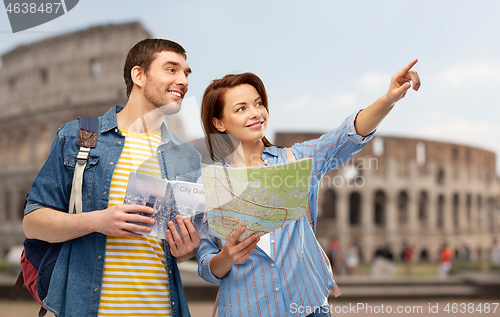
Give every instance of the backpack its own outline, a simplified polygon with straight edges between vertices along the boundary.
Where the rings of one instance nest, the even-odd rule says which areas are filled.
[[[24,283],[32,296],[42,306],[38,314],[39,317],[45,316],[47,311],[44,305],[43,301],[46,297],[49,289],[51,276],[63,243],[51,243],[41,240],[25,238],[24,243],[24,249],[21,256],[21,264],[22,268],[11,295],[11,299],[15,300],[18,296]],[[89,157],[90,148],[95,148],[97,143],[98,129],[99,125],[97,117],[79,117],[79,131],[78,144],[80,148],[77,154],[76,159],[70,200],[68,212],[73,213],[78,213],[82,212],[82,193],[83,173]]]

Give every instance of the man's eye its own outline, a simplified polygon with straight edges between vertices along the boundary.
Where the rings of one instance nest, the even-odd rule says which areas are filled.
[[[175,72],[175,70],[171,68],[167,69],[167,72],[173,72],[171,73]]]

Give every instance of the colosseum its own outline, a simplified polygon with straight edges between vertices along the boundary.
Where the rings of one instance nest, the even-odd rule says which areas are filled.
[[[359,245],[362,260],[371,261],[377,251],[387,246],[398,259],[403,243],[407,243],[414,249],[417,260],[426,261],[436,261],[442,244],[447,243],[460,256],[464,256],[464,246],[468,245],[471,261],[487,260],[493,237],[500,232],[500,182],[496,175],[495,153],[469,146],[418,139],[387,136],[380,136],[376,134],[372,141],[349,162],[338,167],[325,175],[320,185],[317,236],[327,250],[328,242],[336,238],[344,248],[353,242]],[[319,137],[320,133],[277,133],[275,143],[280,146],[287,146],[310,139]]]
[[[442,242],[446,241],[458,251],[465,243],[470,247],[472,260],[485,260],[492,238],[499,231],[500,183],[495,172],[495,153],[463,145],[377,135],[349,164],[342,165],[325,176],[320,188],[318,238],[328,249],[328,242],[335,237],[343,247],[355,241],[359,244],[363,259],[368,262],[380,247],[390,245],[396,254],[403,241],[413,246],[420,260],[435,260]],[[0,69],[0,145],[0,258],[13,246],[22,244],[24,237],[22,229],[23,204],[31,184],[46,158],[56,130],[59,126],[80,116],[94,116],[102,114],[115,104],[125,105],[127,98],[122,75],[124,60],[129,49],[138,41],[152,36],[138,22],[92,27],[82,31],[65,34],[26,45],[22,45],[2,55],[2,65]],[[284,146],[319,136],[313,133],[278,133],[275,139],[276,144]],[[183,137],[182,123],[169,121],[175,133]]]

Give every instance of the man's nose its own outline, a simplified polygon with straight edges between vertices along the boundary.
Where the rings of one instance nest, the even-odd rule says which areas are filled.
[[[186,74],[183,72],[179,72],[177,78],[176,83],[177,85],[181,85],[187,87],[189,83]]]

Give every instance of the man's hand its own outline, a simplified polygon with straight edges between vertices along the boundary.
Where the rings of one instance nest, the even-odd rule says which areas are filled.
[[[412,61],[402,69],[396,73],[391,77],[391,81],[389,89],[385,96],[390,103],[394,104],[405,96],[407,91],[411,86],[410,80],[413,84],[413,88],[416,92],[420,86],[420,79],[416,71],[410,71],[411,68],[417,63],[418,59]]]
[[[169,229],[166,230],[166,236],[170,247],[170,251],[173,256],[177,258],[178,263],[182,262],[190,258],[194,255],[194,251],[198,246],[200,242],[199,238],[197,234],[196,230],[188,217],[182,217],[178,214],[175,218],[178,225],[181,235],[179,235],[173,222],[169,220],[168,225]]]
[[[137,205],[116,205],[103,210],[94,211],[95,220],[94,218],[95,231],[102,233],[108,236],[142,237],[142,235],[131,231],[135,231],[142,232],[146,234],[150,232],[151,228],[147,226],[142,226],[131,222],[145,223],[151,225],[155,223],[154,219],[149,217],[137,214],[138,213],[144,213],[153,214],[154,210],[149,207]]]

